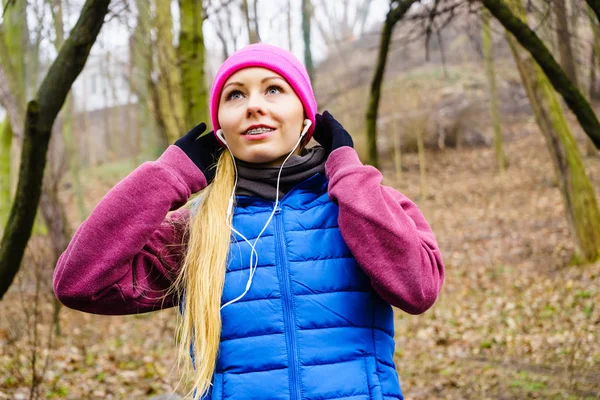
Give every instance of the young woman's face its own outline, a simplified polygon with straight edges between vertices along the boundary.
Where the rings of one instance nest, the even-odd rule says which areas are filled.
[[[292,88],[282,76],[268,69],[256,67],[241,69],[230,76],[223,87],[219,104],[218,119],[229,148],[235,157],[246,162],[257,163],[263,163],[270,166],[280,166],[298,142],[303,127],[304,111],[302,103]],[[299,154],[300,145],[294,153]]]

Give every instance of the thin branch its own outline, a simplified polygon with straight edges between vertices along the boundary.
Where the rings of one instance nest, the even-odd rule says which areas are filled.
[[[236,2],[238,0],[228,0],[223,3],[219,4],[219,6],[209,10],[208,6],[205,9],[205,18],[207,19],[211,17],[213,15],[219,14],[221,10],[230,7],[228,6]]]

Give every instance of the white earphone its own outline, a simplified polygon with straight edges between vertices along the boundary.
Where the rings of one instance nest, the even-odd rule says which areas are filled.
[[[227,146],[228,146],[222,129],[218,129],[216,132],[216,134],[221,141]]]
[[[312,124],[312,121],[309,119],[305,119],[304,122],[304,128],[300,136],[300,138],[304,137],[308,130]]]

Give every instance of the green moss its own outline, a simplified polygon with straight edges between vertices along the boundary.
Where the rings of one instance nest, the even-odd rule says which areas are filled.
[[[205,60],[205,47],[202,29],[204,18],[203,11],[201,3],[194,0],[180,0],[181,27],[178,52],[182,86],[182,91],[185,110],[186,125],[191,127],[203,121],[209,124],[208,107],[208,94],[205,79],[205,72],[204,68]]]
[[[56,388],[48,392],[47,393],[47,398],[63,398],[68,395],[68,389],[64,386],[57,386]]]
[[[529,392],[540,392],[548,386],[545,382],[538,380],[533,377],[528,373],[524,371],[518,372],[517,379],[511,380],[510,386],[513,388],[518,388],[523,389]]]
[[[565,207],[566,215],[571,234],[576,246],[576,258],[572,259],[572,263],[578,263],[593,262],[600,258],[600,213],[593,189],[587,175],[575,140],[566,119],[553,85],[547,75],[529,54],[521,55],[522,51],[513,36],[509,36],[508,40],[512,50],[538,124],[545,137],[547,146],[551,156]],[[521,20],[526,21],[526,14],[521,0],[511,0],[510,5],[513,11]]]
[[[550,305],[547,304],[544,308],[540,313],[540,318],[545,319],[551,318],[551,317],[555,315],[556,311],[556,309],[554,306]]]
[[[591,291],[578,291],[575,295],[576,298],[584,299],[591,298],[593,294],[593,292]]]
[[[0,227],[3,229],[7,220],[12,201],[11,194],[11,153],[12,131],[7,117],[0,125]]]

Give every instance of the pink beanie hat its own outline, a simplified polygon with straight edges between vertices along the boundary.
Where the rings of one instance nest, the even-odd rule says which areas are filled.
[[[241,69],[251,67],[261,67],[269,69],[279,74],[287,80],[301,101],[308,119],[313,123],[307,132],[306,137],[307,142],[314,132],[317,107],[316,101],[308,74],[305,68],[291,52],[272,45],[260,43],[246,46],[233,54],[221,65],[215,77],[210,94],[210,113],[212,125],[215,132],[220,128],[218,117],[218,110],[222,88],[230,76]],[[219,138],[215,135],[220,142]]]

